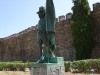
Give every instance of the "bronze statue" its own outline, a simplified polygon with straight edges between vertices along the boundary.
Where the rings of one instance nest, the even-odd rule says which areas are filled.
[[[37,13],[40,19],[37,28],[38,26],[38,44],[40,48],[41,54],[41,59],[37,62],[40,63],[48,63],[49,62],[49,58],[51,57],[55,57],[54,53],[55,49],[55,10],[53,2],[53,0],[46,0],[46,8],[42,6],[40,7],[38,12]]]

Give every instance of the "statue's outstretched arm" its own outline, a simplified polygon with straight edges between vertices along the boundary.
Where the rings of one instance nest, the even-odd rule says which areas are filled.
[[[55,19],[55,10],[53,0],[46,0],[46,11],[47,21],[47,25],[51,25],[50,26],[54,25]]]

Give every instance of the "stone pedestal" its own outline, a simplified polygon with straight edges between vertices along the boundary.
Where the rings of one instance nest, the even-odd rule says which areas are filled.
[[[31,75],[64,75],[65,73],[64,62],[63,57],[57,57],[53,58],[50,58],[49,61],[51,63],[39,63],[33,64],[31,71]]]

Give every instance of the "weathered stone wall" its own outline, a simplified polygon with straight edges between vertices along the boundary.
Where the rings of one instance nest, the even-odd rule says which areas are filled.
[[[37,48],[36,34],[36,30],[32,29],[30,31],[22,33],[21,35],[11,37],[6,39],[7,38],[3,39],[5,40],[3,41],[5,45],[4,44],[5,51],[3,59],[3,61],[17,61],[18,60],[27,61],[31,60],[30,61],[38,59],[40,54],[39,51],[38,46]]]
[[[65,60],[71,60],[75,59],[75,50],[72,44],[72,37],[71,24],[72,23],[71,19],[65,19],[67,20],[63,20],[61,21],[56,23],[56,52],[57,56],[61,56],[64,57]]]
[[[4,51],[5,51],[3,56],[1,60],[0,58],[0,60],[5,61],[15,61],[19,60],[28,61],[36,60],[40,57],[40,53],[37,42],[37,32],[36,27],[33,27],[29,28],[17,34],[14,34],[8,37],[4,38],[3,42],[4,44]],[[66,59],[64,60],[71,60],[75,59],[74,53],[75,53],[74,49],[72,45],[72,41],[71,26],[70,28],[71,24],[71,20],[69,19],[65,20],[63,20],[59,22],[56,23],[56,49],[55,54],[58,56],[62,56]],[[0,52],[0,56],[1,54],[3,52]]]
[[[0,61],[3,60],[4,56],[3,58],[5,52],[4,45],[3,41],[0,39]]]
[[[95,58],[100,58],[100,6],[98,7],[97,8],[93,10],[92,14],[93,24],[93,28],[95,29],[93,29],[94,43],[94,47],[92,52],[92,56],[90,57]],[[100,5],[100,4],[99,3],[99,5]],[[95,8],[95,7],[94,6],[94,8]]]

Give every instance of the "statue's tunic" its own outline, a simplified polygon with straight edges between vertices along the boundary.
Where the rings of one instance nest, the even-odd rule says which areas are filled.
[[[39,31],[38,32],[38,43],[40,47],[44,42],[45,45],[46,38],[45,40],[46,34],[46,18],[45,17],[43,18],[40,20],[39,19],[38,27]]]

